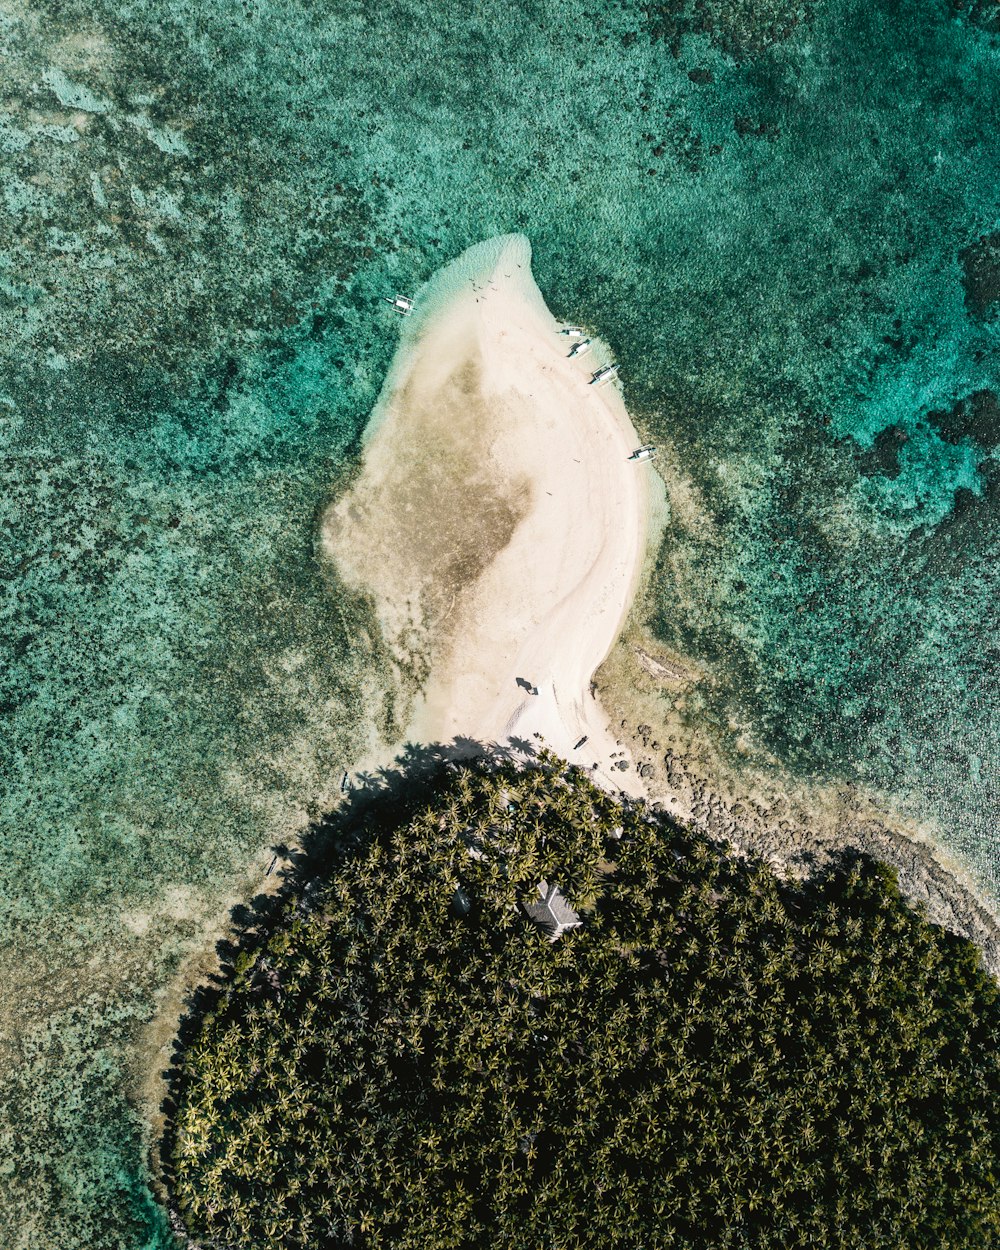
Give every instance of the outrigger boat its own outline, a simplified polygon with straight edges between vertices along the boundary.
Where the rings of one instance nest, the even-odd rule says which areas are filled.
[[[559,330],[559,334],[573,338],[578,338],[582,337],[584,332],[581,327],[570,326],[572,327],[565,327]]]
[[[413,311],[414,303],[412,299],[397,293],[392,297],[384,297],[385,302],[389,303],[392,307],[402,315],[408,315]]]
[[[604,383],[617,377],[620,367],[616,364],[610,364],[595,371],[590,381],[591,385]]]
[[[645,445],[636,449],[628,458],[631,461],[641,461],[650,460],[654,458],[656,454],[656,449],[654,445]]]
[[[587,338],[584,338],[576,342],[569,352],[567,357],[572,358],[583,354],[589,350],[592,342]]]

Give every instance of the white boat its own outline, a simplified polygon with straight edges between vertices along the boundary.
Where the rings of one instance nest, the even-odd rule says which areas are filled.
[[[392,297],[384,297],[386,302],[402,315],[408,315],[413,311],[414,303],[412,299],[397,293]]]
[[[613,363],[605,366],[594,372],[590,381],[591,385],[596,384],[600,385],[617,377],[619,370],[619,366]]]
[[[564,327],[559,332],[561,335],[573,338],[578,338],[582,337],[584,332],[582,328],[573,326],[574,327]]]
[[[572,358],[583,354],[590,349],[591,343],[590,339],[584,338],[575,343],[569,352],[568,357]]]
[[[628,459],[632,461],[641,461],[650,460],[654,458],[656,454],[656,449],[654,445],[645,445],[635,449]]]

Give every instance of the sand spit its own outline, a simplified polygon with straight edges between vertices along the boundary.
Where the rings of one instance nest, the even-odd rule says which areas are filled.
[[[591,770],[605,787],[643,795],[645,787],[592,688],[592,676],[616,642],[638,587],[647,555],[657,542],[664,490],[651,465],[627,459],[639,442],[616,385],[591,386],[591,374],[608,358],[598,342],[576,360],[567,357],[574,340],[562,335],[531,276],[529,241],[513,234],[474,247],[438,275],[420,300],[418,312],[403,324],[404,340],[366,435],[363,471],[351,490],[330,509],[323,526],[323,547],[348,585],[370,592],[386,640],[414,697],[404,739],[417,742],[445,741],[464,736],[483,742],[545,744]]]
[[[517,235],[475,246],[437,276],[421,296],[419,313],[403,324],[403,341],[368,429],[363,469],[351,491],[330,509],[323,527],[323,547],[349,585],[371,593],[385,637],[412,699],[401,742],[447,742],[462,735],[481,742],[537,744],[536,734],[563,756],[589,767],[603,786],[645,798],[740,852],[763,855],[780,874],[807,875],[843,849],[861,850],[896,867],[904,894],[926,908],[930,919],[975,941],[994,975],[1000,972],[1000,929],[993,911],[957,865],[944,863],[931,838],[920,838],[872,798],[854,789],[795,784],[777,768],[737,775],[717,757],[700,759],[676,728],[675,695],[709,678],[688,661],[663,652],[636,620],[622,633],[650,554],[656,553],[666,506],[663,482],[650,466],[625,459],[639,440],[616,388],[588,386],[591,371],[607,359],[599,344],[576,361],[531,277],[529,243]],[[362,774],[389,762],[402,743],[374,748],[356,767]],[[671,491],[670,507],[697,506],[691,497]]]

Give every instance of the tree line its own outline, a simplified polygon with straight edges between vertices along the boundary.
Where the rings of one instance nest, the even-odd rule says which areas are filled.
[[[232,979],[181,1055],[168,1140],[173,1201],[191,1237],[203,1246],[263,1250],[472,1250],[831,1247],[871,1250],[968,1250],[1000,1243],[997,1161],[1000,1144],[1000,1001],[971,944],[927,923],[903,901],[890,870],[861,858],[846,859],[807,883],[782,882],[761,862],[739,858],[641,804],[618,803],[561,760],[545,755],[533,767],[477,764],[441,769],[431,790],[390,821],[376,811],[341,839],[325,882],[287,905],[266,940],[237,958]],[[541,879],[557,883],[585,923],[554,942],[522,909]]]

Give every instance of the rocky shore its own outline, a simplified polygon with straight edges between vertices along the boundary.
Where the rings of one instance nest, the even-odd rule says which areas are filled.
[[[621,749],[622,776],[632,770],[642,779],[652,802],[741,853],[760,855],[779,873],[805,877],[845,851],[863,853],[890,866],[897,874],[901,891],[929,920],[973,942],[982,951],[984,967],[1000,980],[1000,922],[961,871],[940,861],[933,848],[906,831],[856,787],[803,789],[796,794],[775,776],[769,785],[753,786],[753,793],[743,793],[734,777],[721,782],[690,749],[669,744],[670,730],[628,714],[631,697],[601,683],[601,695],[607,707],[617,712],[614,724]],[[670,680],[681,681],[682,666],[672,661],[655,661],[671,671]],[[651,671],[648,653],[632,647],[641,668]]]

